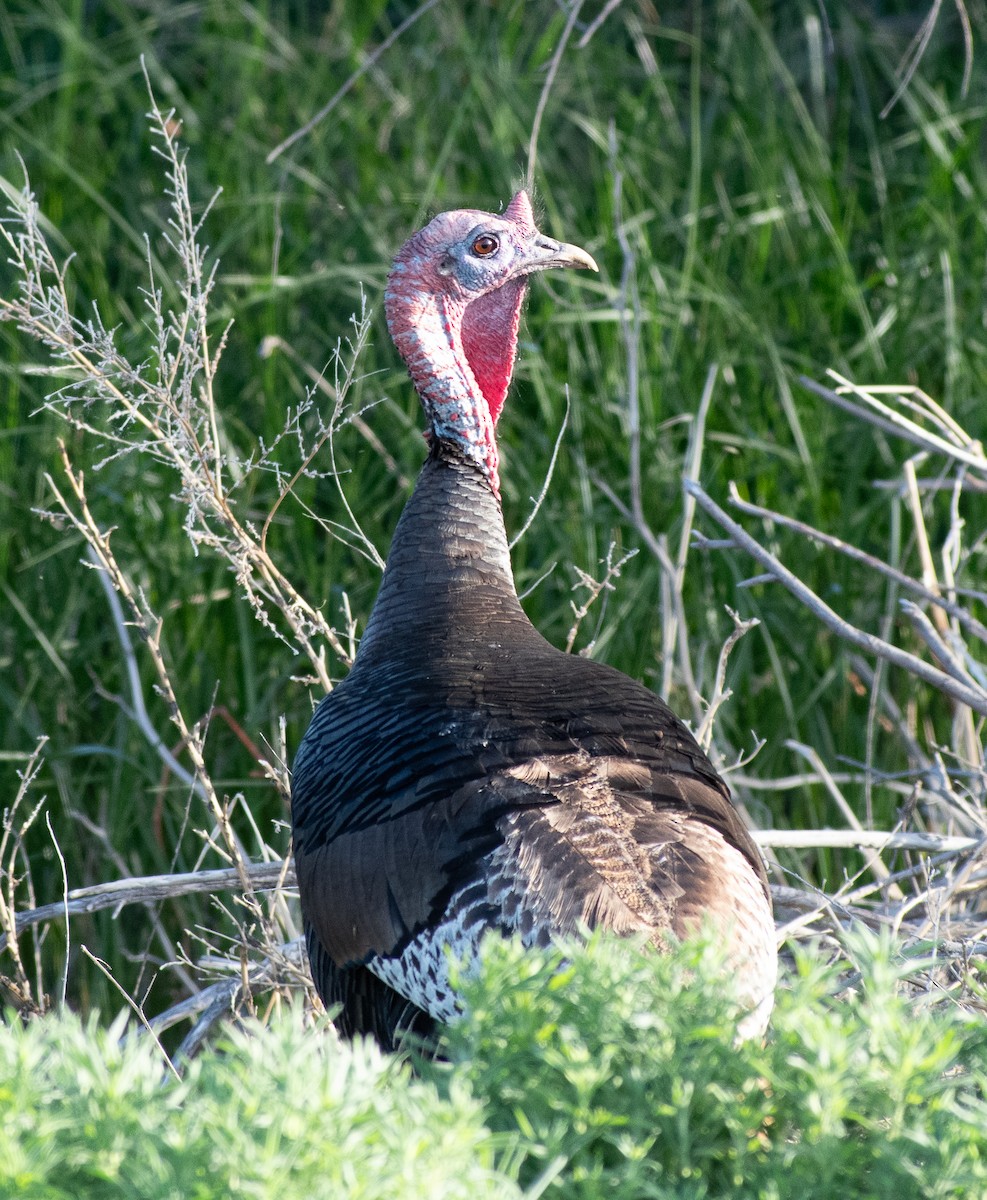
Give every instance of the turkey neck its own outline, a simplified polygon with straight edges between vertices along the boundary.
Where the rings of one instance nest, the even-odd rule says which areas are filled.
[[[500,504],[484,471],[446,442],[433,438],[433,448],[397,526],[381,586],[361,642],[354,670],[391,658],[427,657],[430,645],[446,651],[478,641],[490,646],[490,626],[518,622],[528,626],[514,586],[506,533]]]
[[[384,300],[389,331],[409,371],[429,425],[430,454],[396,529],[381,586],[353,670],[386,661],[426,661],[438,652],[455,655],[477,642],[491,646],[490,624],[527,623],[516,595],[499,495],[498,458],[495,425],[513,370],[520,310],[527,286],[520,277],[468,304],[442,292],[421,287],[399,256],[388,282]]]
[[[483,472],[495,497],[499,498],[498,456],[495,427],[513,371],[520,313],[526,290],[525,279],[518,278],[466,305],[447,296],[409,288],[397,264],[391,275],[385,297],[389,333],[406,364],[423,407],[433,441],[445,442]]]

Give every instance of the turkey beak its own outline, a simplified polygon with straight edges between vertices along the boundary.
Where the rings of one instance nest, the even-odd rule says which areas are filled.
[[[574,268],[598,271],[599,269],[594,259],[588,252],[577,246],[571,244],[558,242],[539,234],[533,240],[526,267],[529,272],[555,268]]]

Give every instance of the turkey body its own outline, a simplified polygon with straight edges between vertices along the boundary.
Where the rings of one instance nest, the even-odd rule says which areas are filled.
[[[764,865],[721,780],[687,729],[652,691],[604,664],[564,653],[547,642],[528,621],[516,596],[500,502],[489,473],[452,441],[432,436],[428,460],[397,528],[377,599],[351,672],[318,706],[293,765],[292,821],[299,886],[313,978],[326,1005],[342,1005],[336,1023],[345,1036],[368,1032],[389,1048],[403,1029],[424,1032],[458,1012],[448,959],[472,958],[485,931],[496,929],[536,946],[587,927],[642,934],[659,946],[708,926],[722,939],[749,1014],[747,1032],[762,1030],[770,1010],[776,971],[774,931]]]

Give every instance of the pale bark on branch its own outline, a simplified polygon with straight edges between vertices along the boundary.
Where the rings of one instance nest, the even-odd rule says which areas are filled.
[[[843,640],[908,672],[987,717],[987,691],[974,684],[968,684],[934,667],[912,654],[852,625],[841,617],[717,504],[697,482],[685,479],[683,486],[701,508],[727,532],[734,546],[745,551],[764,569],[768,576],[778,581],[823,623]]]

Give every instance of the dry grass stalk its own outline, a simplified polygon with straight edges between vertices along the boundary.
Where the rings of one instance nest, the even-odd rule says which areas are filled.
[[[179,480],[179,498],[186,510],[186,531],[197,553],[206,547],[227,561],[259,621],[307,658],[321,688],[332,689],[324,649],[327,644],[344,663],[350,661],[350,646],[285,576],[266,549],[265,539],[237,516],[234,489],[250,471],[271,471],[280,485],[273,514],[344,418],[346,394],[354,380],[355,363],[370,331],[367,312],[354,319],[354,338],[335,352],[334,408],[328,422],[320,422],[309,446],[301,424],[315,409],[311,402],[290,413],[281,441],[294,437],[300,443],[301,466],[285,472],[267,446],[253,459],[243,460],[225,436],[212,391],[228,329],[214,341],[209,327],[208,307],[217,268],[199,239],[211,203],[198,218],[194,217],[183,152],[177,139],[179,126],[172,112],[163,113],[152,98],[149,119],[165,168],[171,215],[166,241],[179,262],[182,306],[168,310],[155,278],[152,252],[147,242],[149,283],[143,294],[156,342],[151,362],[135,365],[117,348],[115,331],[105,327],[96,308],[86,321],[73,314],[66,290],[69,259],[60,264],[50,247],[30,186],[12,199],[13,219],[0,226],[20,287],[16,298],[0,298],[0,313],[49,350],[56,371],[67,381],[49,396],[46,407],[106,448],[104,463],[122,455],[141,454],[167,467]]]
[[[353,655],[353,624],[340,636],[290,583],[267,550],[265,536],[272,517],[344,421],[346,396],[371,322],[365,309],[354,321],[353,341],[337,347],[333,382],[318,381],[333,397],[330,420],[315,419],[314,396],[290,413],[282,435],[249,459],[241,458],[225,435],[213,389],[227,331],[214,338],[207,314],[216,271],[200,238],[209,207],[195,217],[174,113],[162,113],[152,97],[149,121],[165,170],[170,217],[165,239],[177,261],[180,303],[168,308],[155,278],[154,258],[147,242],[149,281],[144,296],[155,346],[148,361],[135,366],[118,348],[114,331],[105,327],[96,309],[86,320],[73,315],[68,294],[66,262],[56,260],[29,185],[11,199],[11,214],[0,227],[20,287],[12,297],[0,297],[0,318],[12,321],[49,351],[53,373],[65,381],[47,399],[46,408],[104,448],[102,464],[124,455],[140,455],[166,467],[178,481],[177,498],[185,509],[185,528],[194,549],[219,555],[230,567],[259,621],[307,660],[315,681],[327,691],[331,686],[324,648],[328,646],[346,663]],[[280,978],[272,967],[283,943],[297,938],[294,915],[284,898],[290,863],[254,864],[233,824],[235,810],[244,815],[263,857],[271,856],[241,797],[224,797],[213,782],[205,748],[206,722],[187,719],[161,642],[163,622],[114,551],[110,533],[90,508],[85,479],[61,444],[65,485],[47,477],[57,510],[43,515],[61,524],[67,520],[84,541],[90,563],[99,573],[122,651],[130,701],[123,706],[166,767],[205,807],[212,828],[204,831],[204,845],[230,864],[229,872],[195,872],[194,884],[180,876],[148,881],[119,880],[97,896],[67,890],[58,904],[38,906],[31,888],[22,842],[43,801],[23,817],[27,794],[41,764],[41,744],[29,760],[0,835],[0,944],[13,963],[7,989],[23,1011],[42,1011],[47,1002],[40,982],[31,982],[18,939],[26,929],[139,899],[146,904],[192,891],[232,889],[239,893],[236,910],[228,915],[239,936],[232,952],[241,980],[237,1001],[250,1006],[253,981]],[[140,634],[140,648],[153,665],[155,685],[192,767],[189,771],[177,761],[147,711],[131,635],[132,628]],[[235,491],[252,470],[274,475],[278,490],[267,520],[259,531],[238,516]],[[260,765],[283,796],[289,786],[283,752]],[[156,915],[151,923],[169,958],[180,959]],[[183,982],[196,988],[200,967],[175,963]],[[285,449],[298,455],[295,469],[282,465]],[[141,1001],[130,999],[142,1018]],[[272,890],[259,896],[260,883]]]
[[[43,751],[48,740],[47,736],[41,736],[28,756],[24,768],[18,772],[19,784],[12,802],[4,809],[0,839],[0,950],[8,949],[13,967],[13,977],[0,973],[0,983],[20,1013],[43,1014],[48,1005],[41,977],[40,961],[36,957],[34,984],[28,976],[20,945],[19,934],[24,927],[18,916],[18,892],[23,884],[33,908],[34,897],[30,877],[30,863],[24,851],[24,838],[45,805],[46,797],[42,796],[28,808],[28,795],[43,765]],[[65,912],[64,902],[50,907],[54,910],[47,919],[56,919]]]

